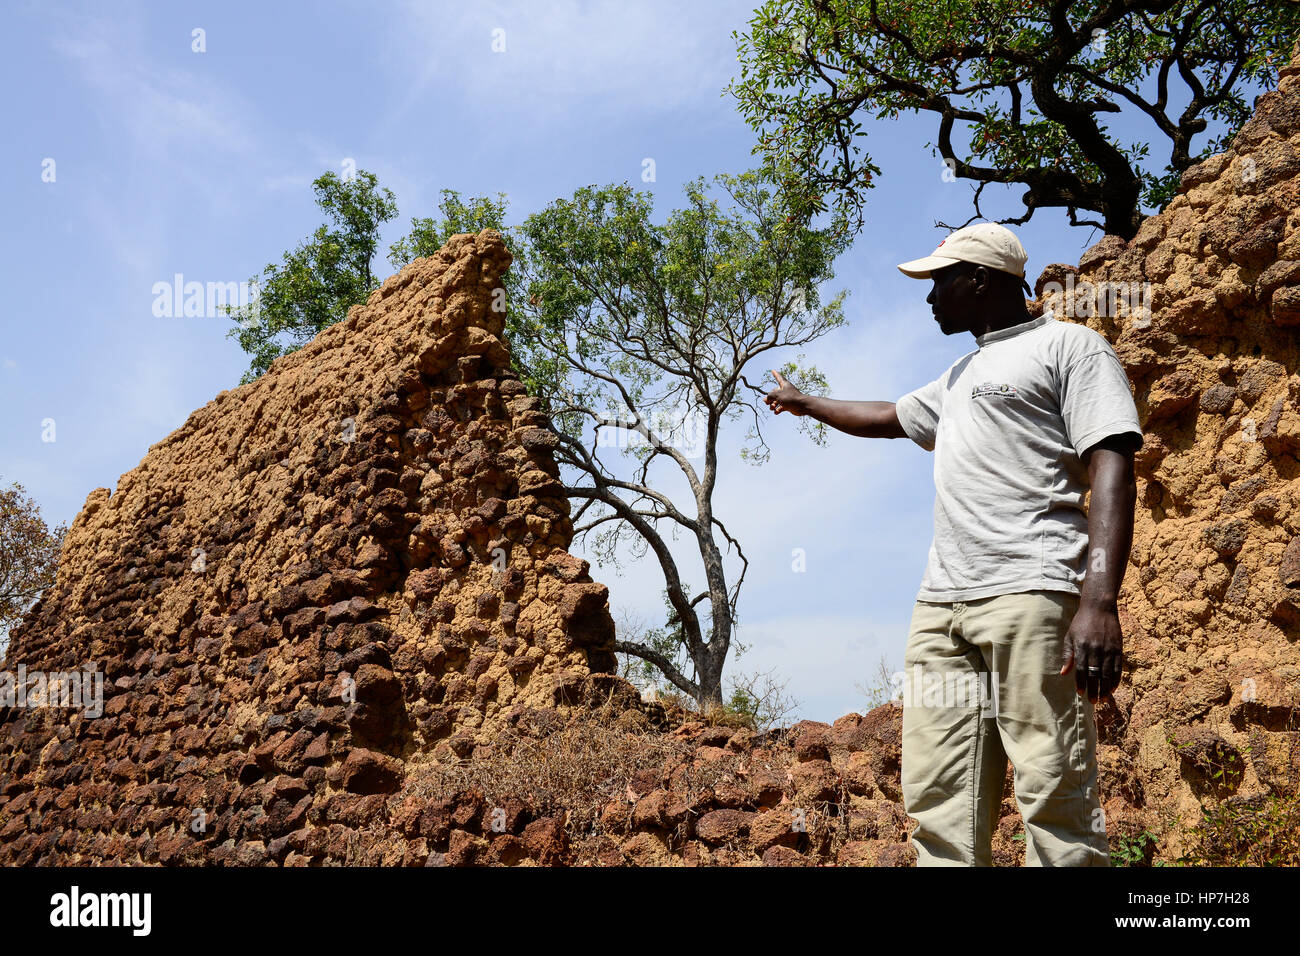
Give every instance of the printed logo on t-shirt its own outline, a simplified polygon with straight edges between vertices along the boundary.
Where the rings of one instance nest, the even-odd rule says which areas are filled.
[[[972,387],[972,398],[991,396],[1013,397],[1018,394],[1017,389],[1013,386],[1009,384],[996,384],[986,382]]]

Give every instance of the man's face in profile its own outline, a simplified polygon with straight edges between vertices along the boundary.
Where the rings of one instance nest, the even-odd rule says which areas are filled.
[[[931,306],[934,317],[945,335],[950,335],[970,330],[975,306],[973,291],[972,273],[977,269],[984,268],[967,262],[958,262],[933,271],[931,275],[933,286],[926,300]]]

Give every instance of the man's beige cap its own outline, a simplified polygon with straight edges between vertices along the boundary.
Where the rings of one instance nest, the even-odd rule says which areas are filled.
[[[1010,273],[1024,279],[1027,254],[1019,239],[1007,227],[993,223],[978,223],[955,230],[945,238],[931,255],[900,264],[898,268],[906,275],[919,279],[929,278],[932,271],[962,261],[983,265]]]

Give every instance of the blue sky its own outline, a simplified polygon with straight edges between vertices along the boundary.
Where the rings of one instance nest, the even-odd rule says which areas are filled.
[[[110,487],[195,409],[237,382],[247,362],[221,319],[154,317],[152,286],[173,278],[222,283],[248,280],[321,223],[309,183],[350,159],[396,193],[401,215],[385,229],[382,248],[403,234],[411,217],[434,215],[442,187],[472,195],[508,193],[514,221],[585,184],[628,181],[655,194],[659,219],[680,204],[686,180],[752,168],[754,136],[722,89],[738,70],[732,30],[744,30],[752,2],[255,3],[10,3],[0,37],[0,80],[5,88],[0,178],[6,222],[0,241],[8,294],[0,352],[0,480],[23,482],[51,522],[71,521],[92,488]],[[783,416],[764,422],[773,457],[758,468],[735,455],[744,423],[726,437],[716,510],[751,559],[741,602],[740,640],[750,647],[732,671],[774,671],[801,703],[798,715],[827,721],[866,704],[857,686],[869,684],[882,653],[897,668],[931,536],[932,456],[907,440],[869,441],[835,433],[817,449]],[[834,398],[891,400],[933,378],[974,344],[968,335],[944,338],[923,303],[930,284],[904,278],[894,265],[930,252],[943,236],[934,221],[963,222],[970,214],[970,185],[943,182],[930,120],[907,118],[869,126],[871,153],[884,172],[869,200],[867,222],[825,292],[848,288],[847,325],[803,350],[829,378]],[[1100,235],[1047,211],[1022,229],[1031,280],[1050,261],[1072,262]],[[592,570],[610,589],[613,609],[659,624],[661,579],[651,561]],[[703,579],[681,539],[676,550],[695,581]],[[656,160],[657,182],[640,182],[645,157]],[[790,569],[795,547],[808,554],[805,573]],[[505,30],[506,52],[491,50],[496,29]],[[206,52],[192,51],[194,29],[203,29]],[[1149,130],[1135,122],[1128,140],[1146,138]],[[54,182],[42,180],[52,158]]]

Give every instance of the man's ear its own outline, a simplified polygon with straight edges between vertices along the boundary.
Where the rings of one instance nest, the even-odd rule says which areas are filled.
[[[983,295],[990,287],[991,279],[988,270],[985,266],[976,264],[972,267],[968,273],[973,287],[974,294],[979,295]]]

